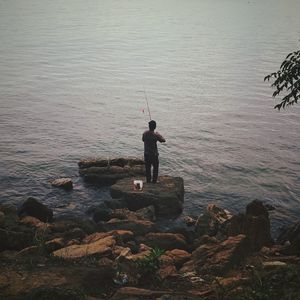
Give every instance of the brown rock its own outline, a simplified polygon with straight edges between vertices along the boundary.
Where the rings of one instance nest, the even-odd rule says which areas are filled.
[[[25,225],[28,226],[37,228],[42,229],[47,229],[49,226],[49,224],[45,223],[34,217],[30,216],[24,216],[20,221],[20,223]]]
[[[112,249],[115,245],[115,243],[116,243],[114,238],[110,236],[109,236],[102,239],[96,241],[92,243],[86,244],[74,245],[63,248],[53,252],[53,255],[59,257],[66,259],[75,259],[94,255],[98,256],[98,257],[110,255],[112,253]]]
[[[245,235],[239,235],[234,237],[230,237],[222,243],[209,245],[202,245],[192,253],[191,260],[184,264],[183,268],[180,270],[183,272],[197,271],[198,274],[208,274],[217,276],[221,276],[227,273],[231,268],[240,264],[242,260],[246,257],[249,251],[249,248],[246,237]]]
[[[149,221],[139,220],[123,220],[113,219],[109,221],[104,226],[107,231],[118,230],[123,230],[130,231],[134,232],[135,235],[143,235],[152,231],[154,225],[153,223]]]
[[[167,265],[162,267],[157,271],[157,275],[163,280],[167,278],[168,277],[176,275],[177,273],[176,269],[174,265]]]
[[[72,179],[68,178],[58,178],[60,179],[56,179],[51,182],[51,184],[53,187],[57,187],[62,188],[68,190],[72,189],[73,187],[73,183]]]
[[[143,243],[153,248],[155,247],[160,248],[165,250],[180,249],[187,249],[187,244],[185,239],[183,235],[179,234],[167,233],[149,233],[142,239]]]
[[[118,244],[121,243],[126,242],[133,239],[134,237],[134,236],[133,232],[126,230],[112,230],[114,231],[104,232],[97,232],[90,235],[86,237],[85,238],[83,241],[85,243],[90,243],[95,242],[100,239],[110,236],[114,237],[116,241]]]
[[[174,249],[170,251],[166,251],[165,255],[169,256],[173,261],[176,267],[180,267],[191,258],[191,254],[184,250],[176,249]]]

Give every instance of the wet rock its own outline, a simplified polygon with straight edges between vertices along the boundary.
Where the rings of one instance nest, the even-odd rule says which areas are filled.
[[[252,201],[247,207],[247,214],[240,214],[235,216],[228,222],[227,227],[227,234],[230,236],[234,236],[240,234],[244,234],[248,237],[250,247],[252,251],[258,251],[264,246],[268,246],[272,245],[272,240],[270,230],[270,225],[269,214],[267,210],[260,201]]]
[[[140,159],[134,158],[118,158],[110,159],[97,158],[93,159],[82,160],[78,163],[79,167],[79,172],[81,176],[83,176],[86,181],[97,184],[104,185],[110,185],[115,183],[116,181],[126,177],[143,176],[145,172],[144,165],[144,161]]]
[[[34,217],[38,219],[43,222],[51,222],[53,218],[53,211],[43,204],[38,201],[34,198],[30,197],[23,203],[18,213],[19,216],[26,216],[26,215]]]
[[[192,253],[191,260],[185,263],[180,271],[184,273],[185,272],[190,272],[195,271],[199,274],[203,275],[208,274],[218,276],[222,276],[226,274],[230,269],[240,264],[243,259],[248,255],[249,251],[249,246],[245,235],[239,235],[234,237],[230,237],[226,240],[220,243],[216,244],[207,244],[203,245],[198,248]]]
[[[144,235],[152,231],[154,226],[153,222],[141,220],[126,220],[112,219],[103,226],[107,230],[105,231],[119,230],[126,230],[131,231],[135,233],[135,235]]]
[[[51,184],[53,187],[57,187],[62,188],[66,190],[69,190],[73,188],[73,183],[72,179],[68,178],[58,178],[60,179],[56,179],[52,181],[51,180]]]
[[[111,187],[111,194],[112,198],[122,198],[127,202],[127,207],[131,210],[137,210],[152,205],[155,207],[155,211],[156,215],[166,216],[169,215],[174,215],[178,214],[182,212],[182,207],[184,199],[184,188],[183,179],[179,177],[163,176],[159,178],[159,184],[145,184],[143,190],[139,191],[133,190],[132,185],[132,180],[128,178],[119,181]]]
[[[185,239],[183,235],[179,234],[165,233],[149,233],[143,238],[139,241],[153,248],[158,248],[166,250],[179,249],[187,249],[187,244]]]
[[[86,244],[74,245],[70,246],[54,251],[53,254],[54,256],[59,257],[65,259],[76,259],[84,257],[93,256],[101,257],[109,255],[112,253],[112,248],[115,246],[116,242],[114,238],[110,236],[100,239],[92,243]]]
[[[214,204],[209,204],[205,212],[201,215],[198,218],[195,225],[195,232],[197,237],[200,237],[204,235],[215,236],[218,232],[222,224],[231,219],[232,218],[232,214],[228,212],[228,211],[221,208],[220,208]]]

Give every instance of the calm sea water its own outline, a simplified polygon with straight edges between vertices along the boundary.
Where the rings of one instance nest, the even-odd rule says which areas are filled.
[[[296,221],[300,213],[300,139],[299,134],[300,106],[280,112],[273,109],[275,103],[271,98],[272,89],[262,80],[269,72],[276,71],[286,54],[300,48],[300,2],[296,0],[150,0],[41,0],[0,0],[0,202],[18,203],[30,196],[35,196],[53,208],[57,215],[70,213],[84,214],[88,207],[109,197],[108,188],[98,189],[84,185],[78,174],[77,161],[90,156],[142,156],[143,148],[141,134],[146,128],[149,117],[141,112],[145,107],[144,88],[149,99],[152,116],[157,122],[159,132],[165,136],[167,143],[161,146],[161,173],[182,176],[186,187],[185,213],[199,214],[208,203],[214,202],[235,212],[242,211],[247,203],[255,199],[266,201],[277,208],[272,214],[272,221],[276,228],[286,223]],[[50,187],[49,180],[67,175],[74,179],[75,189],[68,193]]]

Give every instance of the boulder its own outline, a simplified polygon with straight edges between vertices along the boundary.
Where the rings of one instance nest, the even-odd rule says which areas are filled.
[[[263,216],[267,218],[269,218],[269,215],[268,210],[264,204],[260,201],[258,200],[254,200],[246,206],[246,215],[257,216]]]
[[[247,207],[247,214],[241,214],[237,215],[230,219],[227,225],[227,234],[230,236],[234,236],[240,234],[244,234],[248,237],[250,247],[252,251],[258,251],[264,246],[268,246],[272,245],[272,240],[270,230],[270,225],[269,214],[267,210],[260,201],[252,201]]]
[[[152,205],[155,207],[155,211],[157,215],[165,216],[178,214],[182,212],[182,208],[184,199],[184,186],[183,179],[179,177],[161,176],[159,179],[159,183],[155,184],[148,183],[144,184],[143,191],[134,190],[132,184],[132,179],[128,178],[119,181],[111,187],[111,194],[112,198],[123,198],[126,202],[129,209],[134,211]]]
[[[129,220],[111,219],[111,220],[106,223],[105,223],[104,227],[106,231],[119,230],[126,230],[134,232],[135,235],[144,235],[152,231],[154,226],[153,222],[141,220]]]
[[[103,238],[91,243],[87,244],[73,245],[57,250],[52,253],[54,256],[59,257],[65,259],[76,259],[90,256],[94,256],[101,257],[109,255],[112,253],[112,249],[115,245],[115,240],[112,236],[108,236],[104,238]]]
[[[53,211],[43,204],[38,201],[34,198],[30,197],[23,203],[18,213],[19,216],[24,216],[28,215],[36,218],[43,222],[51,222],[53,218]]]
[[[216,244],[207,244],[203,245],[198,248],[192,253],[191,260],[185,263],[180,271],[183,272],[191,272],[196,271],[198,274],[205,275],[223,276],[232,268],[240,264],[245,258],[249,252],[249,246],[245,235],[239,235],[234,237],[230,237],[226,240],[220,243]]]
[[[58,178],[60,179],[56,179],[52,181],[51,180],[51,184],[53,187],[57,187],[62,188],[66,190],[69,190],[73,188],[73,183],[72,179],[68,178]]]
[[[207,235],[212,236],[217,235],[217,234],[220,229],[221,225],[232,218],[232,214],[226,210],[220,208],[214,204],[209,204],[205,212],[199,216],[196,222],[195,227],[195,232],[197,237],[202,237],[200,236]]]
[[[80,176],[83,176],[86,181],[97,184],[104,185],[109,185],[114,184],[117,180],[128,177],[138,176],[142,176],[145,174],[144,161],[140,159],[136,158],[115,158],[111,159],[101,158],[94,158],[82,160],[78,163]]]
[[[153,248],[160,248],[165,250],[180,249],[187,249],[187,244],[185,239],[183,235],[179,234],[167,233],[150,233],[146,235],[144,236],[146,237],[141,238],[140,242],[145,244]]]

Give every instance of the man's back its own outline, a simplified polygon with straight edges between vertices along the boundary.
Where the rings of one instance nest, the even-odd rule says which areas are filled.
[[[158,155],[157,141],[161,142],[165,142],[165,140],[159,133],[149,130],[148,130],[143,133],[143,137],[142,139],[144,142],[144,154],[147,155]]]

